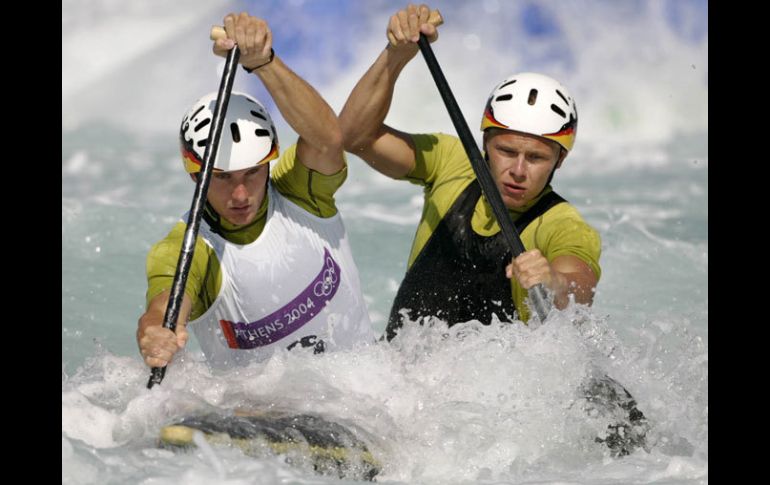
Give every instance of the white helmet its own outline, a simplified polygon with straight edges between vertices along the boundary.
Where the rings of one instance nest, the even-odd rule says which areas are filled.
[[[260,165],[278,157],[279,150],[276,132],[270,116],[263,106],[255,99],[245,94],[232,92],[227,109],[218,151],[214,167],[214,171],[234,171]],[[180,129],[180,141],[183,160],[187,173],[196,173],[201,170],[206,146],[211,126],[217,95],[215,91],[203,97],[197,101],[183,118]]]
[[[555,141],[566,150],[570,151],[574,144],[577,128],[577,112],[574,100],[564,86],[557,81],[545,75],[534,73],[522,73],[509,77],[494,88],[487,102],[481,125],[482,130],[494,127],[528,133]]]

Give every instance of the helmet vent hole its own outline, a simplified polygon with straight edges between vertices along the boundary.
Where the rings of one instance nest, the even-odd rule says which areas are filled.
[[[501,95],[496,98],[495,101],[499,102],[500,101],[506,101],[512,99],[512,94],[504,94],[506,95]]]
[[[231,123],[230,126],[233,141],[236,143],[240,143],[241,137],[239,129],[237,123]]]
[[[192,115],[190,118],[190,119],[194,120],[197,115],[206,107],[204,106],[200,106]]]
[[[267,120],[265,116],[258,112],[253,110],[251,110],[250,113],[254,116],[261,119],[266,121]]]
[[[255,131],[255,135],[259,137],[268,136],[270,136],[270,132],[268,130],[264,129],[256,129]]]
[[[528,100],[528,104],[533,106],[536,102],[538,93],[537,89],[531,89],[529,93]]]
[[[516,81],[517,80],[513,80],[501,85],[498,89],[498,91],[502,89],[507,86],[514,84]]]
[[[206,119],[202,121],[202,122],[195,126],[194,131],[195,132],[197,132],[211,123],[211,118],[206,118]]]
[[[566,113],[560,108],[554,104],[551,105],[551,110],[560,115],[561,117],[566,118]]]
[[[197,145],[199,147],[203,147],[207,146],[208,140],[206,140],[208,139],[198,140]]]
[[[569,106],[569,103],[565,96],[558,90],[556,90],[557,95],[560,96],[565,103],[566,104]]]

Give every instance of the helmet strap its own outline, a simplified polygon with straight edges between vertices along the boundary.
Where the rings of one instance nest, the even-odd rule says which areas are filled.
[[[537,195],[540,195],[544,191],[546,187],[548,187],[551,183],[554,176],[555,172],[557,168],[555,165],[554,167],[548,178],[547,182],[541,191],[541,193]]]
[[[555,164],[553,169],[543,190],[549,185],[550,185],[556,171],[559,167],[567,155],[566,150],[560,146],[560,149],[556,164]]]
[[[546,183],[541,191],[538,195],[538,197],[544,192],[547,187],[551,185],[552,180],[559,165],[559,162],[557,158],[557,162],[551,172]],[[560,148],[559,158],[561,158],[562,150],[565,150],[562,148]]]
[[[220,221],[220,217],[218,213],[214,210],[213,206],[206,200],[203,210],[202,218],[208,225],[213,233],[217,234],[222,236],[222,229]],[[195,177],[196,183],[199,183],[200,181],[201,172],[197,172],[192,175]]]
[[[214,209],[207,200],[203,212],[203,218],[209,226],[212,232],[220,236],[224,237],[222,228],[221,223],[221,217]]]

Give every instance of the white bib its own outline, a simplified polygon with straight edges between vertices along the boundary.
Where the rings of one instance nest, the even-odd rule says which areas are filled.
[[[215,368],[231,368],[266,359],[278,348],[287,348],[294,345],[313,346],[316,352],[347,348],[359,342],[373,342],[375,337],[361,291],[358,273],[348,244],[346,232],[339,213],[329,218],[316,217],[287,199],[268,183],[269,196],[266,226],[258,238],[250,244],[240,245],[232,243],[213,232],[206,222],[202,221],[199,234],[215,251],[221,264],[222,284],[218,296],[207,312],[190,324],[210,365]]]

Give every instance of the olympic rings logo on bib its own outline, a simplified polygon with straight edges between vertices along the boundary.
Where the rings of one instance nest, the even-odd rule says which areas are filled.
[[[336,291],[335,285],[338,281],[337,271],[335,270],[336,263],[330,256],[326,258],[326,266],[322,273],[322,280],[318,282],[314,285],[313,291],[316,296],[329,296],[332,291]]]

